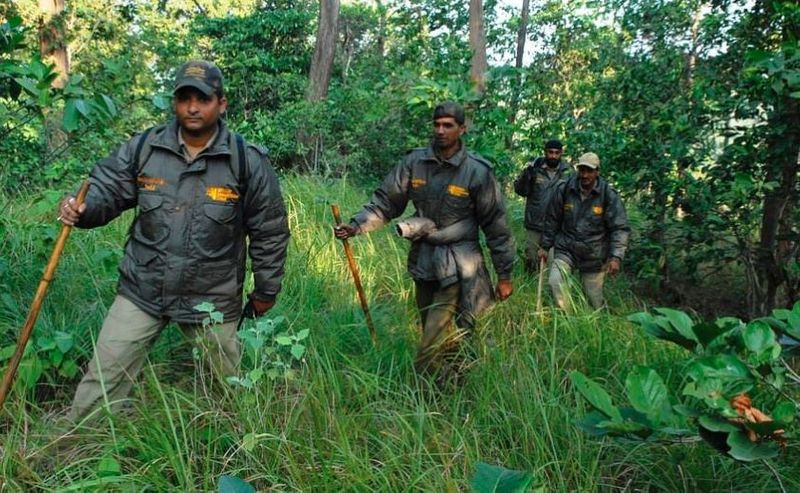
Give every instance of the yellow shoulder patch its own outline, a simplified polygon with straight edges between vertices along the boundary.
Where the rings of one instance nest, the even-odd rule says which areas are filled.
[[[412,188],[419,188],[426,185],[426,180],[422,178],[412,178],[411,183]]]
[[[469,193],[467,189],[456,185],[450,184],[447,189],[448,194],[458,197],[468,197]]]
[[[225,202],[229,201],[236,202],[239,200],[239,194],[234,190],[230,188],[224,187],[208,187],[206,190],[206,195],[213,200],[219,202]]]
[[[564,212],[572,210],[574,208],[574,204],[570,202],[565,202],[563,208]]]
[[[592,207],[592,212],[596,215],[602,215],[603,213],[603,207],[598,205]]]

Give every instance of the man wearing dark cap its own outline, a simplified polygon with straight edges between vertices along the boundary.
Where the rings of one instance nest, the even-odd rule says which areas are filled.
[[[562,310],[570,307],[570,298],[567,293],[566,275],[575,268],[580,272],[583,287],[592,307],[596,309],[604,306],[603,287],[605,274],[616,275],[620,270],[630,233],[626,212],[618,194],[600,175],[600,160],[597,154],[590,152],[581,155],[576,166],[577,173],[555,185],[547,211],[546,224],[542,239],[542,247],[539,251],[540,258],[545,258],[549,249],[554,248],[554,259],[550,269],[549,280],[556,303]]]
[[[538,255],[549,197],[554,185],[559,182],[570,169],[570,166],[562,161],[563,145],[559,140],[552,139],[546,142],[544,148],[544,155],[528,163],[514,183],[515,192],[526,199],[524,224],[526,232],[526,242],[524,258],[526,271],[534,274],[538,269],[539,259]]]
[[[105,402],[115,409],[127,396],[153,342],[171,320],[188,335],[199,337],[214,371],[228,375],[235,374],[240,355],[236,332],[242,313],[242,293],[247,252],[251,260],[255,287],[245,308],[250,314],[260,316],[272,307],[280,290],[289,235],[286,213],[277,177],[262,147],[246,143],[241,136],[229,131],[221,117],[227,107],[221,71],[212,63],[195,59],[179,67],[174,84],[174,120],[138,134],[92,168],[86,202],[79,207],[72,196],[61,201],[58,220],[66,224],[88,229],[106,224],[128,209],[137,208],[119,270],[118,292],[98,336],[94,356],[77,390],[68,417],[76,422]],[[202,302],[211,302],[223,316],[219,326],[203,327],[204,314],[193,308]]]
[[[463,108],[458,103],[446,102],[436,106],[433,115],[433,141],[430,146],[409,151],[399,164],[388,174],[369,202],[345,225],[335,229],[335,237],[342,239],[373,231],[402,214],[411,200],[416,210],[398,229],[400,233],[412,231],[417,233],[406,237],[412,241],[407,266],[416,286],[416,302],[421,315],[422,335],[416,360],[416,368],[421,372],[443,374],[443,353],[452,353],[460,335],[473,327],[477,315],[491,304],[494,299],[504,300],[512,294],[511,274],[514,258],[513,239],[508,225],[504,200],[489,162],[480,156],[467,150],[460,137],[465,133],[465,117]],[[493,291],[479,241],[479,229],[484,232],[498,280]],[[453,331],[451,325],[453,321],[462,331]]]

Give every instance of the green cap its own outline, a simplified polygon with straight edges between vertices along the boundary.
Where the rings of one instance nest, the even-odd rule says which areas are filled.
[[[210,62],[202,60],[192,60],[182,65],[178,70],[176,75],[173,94],[185,87],[192,87],[198,89],[207,96],[214,94],[222,94],[223,90],[223,78],[222,73],[216,65]]]

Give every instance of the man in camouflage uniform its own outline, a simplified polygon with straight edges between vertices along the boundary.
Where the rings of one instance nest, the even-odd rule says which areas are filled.
[[[263,148],[248,143],[228,130],[221,116],[227,108],[221,71],[210,62],[196,60],[185,63],[178,71],[174,87],[174,119],[166,125],[155,127],[134,137],[93,167],[86,202],[79,207],[72,196],[61,202],[59,220],[66,224],[88,229],[106,224],[128,209],[138,207],[119,270],[118,293],[108,313],[97,340],[94,356],[77,390],[68,417],[74,421],[84,417],[106,399],[115,408],[127,396],[147,356],[149,348],[169,321],[176,322],[184,332],[202,336],[213,368],[229,375],[236,371],[240,356],[236,329],[241,316],[247,237],[255,284],[247,309],[260,316],[273,306],[281,285],[289,233],[286,213],[277,177]],[[192,308],[202,302],[211,302],[223,315],[222,324],[208,331],[202,327],[203,314]]]
[[[539,259],[538,255],[549,197],[554,185],[560,181],[571,167],[562,161],[563,146],[560,141],[554,139],[546,142],[544,149],[544,156],[537,158],[527,164],[520,175],[514,182],[514,190],[518,195],[526,198],[524,225],[526,232],[526,242],[524,258],[526,271],[534,274],[538,269]]]
[[[557,305],[564,310],[570,305],[565,291],[566,275],[576,267],[581,274],[584,290],[592,306],[596,309],[604,306],[603,285],[605,274],[616,275],[620,270],[630,232],[625,210],[617,192],[599,175],[600,158],[592,152],[581,155],[577,165],[577,173],[562,181],[555,187],[548,208],[546,224],[539,253],[539,258],[547,258],[547,249],[554,248],[554,260],[550,270],[549,280]]]
[[[342,239],[375,230],[403,213],[410,200],[416,209],[412,217],[398,226],[398,231],[412,240],[407,266],[415,284],[417,305],[421,315],[422,335],[416,361],[417,371],[435,373],[442,365],[441,351],[452,352],[453,340],[450,324],[453,320],[460,329],[471,329],[479,313],[490,305],[494,298],[504,300],[512,294],[511,274],[514,258],[513,239],[508,225],[504,200],[489,162],[466,149],[460,137],[465,133],[465,117],[463,107],[451,101],[436,106],[433,116],[433,142],[430,147],[414,149],[388,174],[369,202],[351,221],[335,230],[336,237]],[[479,229],[484,232],[498,280],[493,292],[479,242]]]

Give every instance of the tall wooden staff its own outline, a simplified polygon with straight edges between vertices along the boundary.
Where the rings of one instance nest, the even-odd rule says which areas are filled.
[[[20,332],[16,349],[10,361],[0,387],[0,410],[2,410],[5,400],[14,380],[19,365],[42,305],[49,284],[52,279],[67,239],[73,227],[65,224],[61,229],[38,287],[26,320]],[[82,185],[76,198],[78,206],[83,203],[89,187],[89,182],[85,181]]]
[[[342,240],[342,242],[350,270],[352,274],[358,295],[362,309],[365,315],[367,325],[374,344],[376,347],[378,343],[377,335],[369,310],[365,293],[362,285],[358,268],[353,253],[352,248],[347,239]],[[332,203],[331,208],[337,228],[342,224],[338,205]]]

